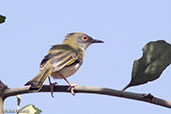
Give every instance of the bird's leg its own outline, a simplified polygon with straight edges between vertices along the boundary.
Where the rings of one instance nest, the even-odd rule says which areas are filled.
[[[54,97],[53,94],[54,87],[57,83],[58,82],[52,83],[51,84],[51,80],[50,77],[48,77],[50,89],[51,91],[51,96]]]
[[[74,87],[78,85],[76,84],[71,84],[64,76],[60,74],[60,75],[69,85],[71,90],[71,94],[74,95],[75,95],[74,91]]]

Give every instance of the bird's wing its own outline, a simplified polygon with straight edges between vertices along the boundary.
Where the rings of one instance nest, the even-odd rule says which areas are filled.
[[[63,68],[68,65],[73,64],[76,60],[77,62],[78,56],[76,55],[78,55],[75,51],[70,48],[67,47],[69,46],[62,45],[63,46],[62,49],[60,44],[60,46],[58,45],[56,45],[54,46],[50,49],[48,53],[41,62],[40,66],[40,70],[41,70],[45,67],[46,63],[50,63],[51,69],[52,67],[53,72],[61,70]]]

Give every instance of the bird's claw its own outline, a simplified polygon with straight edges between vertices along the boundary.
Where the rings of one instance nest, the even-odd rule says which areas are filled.
[[[71,93],[74,97],[75,94],[74,91],[74,87],[79,85],[75,84],[70,84],[70,88],[69,88],[71,92]]]
[[[54,97],[53,93],[55,85],[58,83],[56,81],[55,83],[51,83],[49,84],[51,92],[51,96]]]

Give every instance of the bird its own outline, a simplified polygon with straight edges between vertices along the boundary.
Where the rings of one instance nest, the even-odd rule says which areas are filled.
[[[55,79],[64,79],[69,85],[71,89],[71,94],[74,95],[74,87],[78,85],[76,84],[72,84],[65,78],[67,78],[72,75],[79,69],[83,62],[84,55],[84,51],[86,50],[89,45],[96,43],[104,43],[104,42],[100,40],[94,39],[88,35],[84,33],[78,32],[73,32],[75,33],[70,33],[66,35],[64,40],[62,44],[53,45],[49,50],[47,55],[45,55],[39,66],[40,72],[33,78],[24,85],[30,85],[33,91],[34,90],[38,91],[41,89],[47,78],[49,79],[49,82],[51,91],[51,95],[53,98],[53,89],[56,83],[51,83],[50,76],[50,75]]]

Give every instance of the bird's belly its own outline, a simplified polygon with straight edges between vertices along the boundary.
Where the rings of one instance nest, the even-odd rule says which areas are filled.
[[[79,69],[80,65],[80,63],[78,63],[78,64],[67,67],[63,68],[62,70],[58,71],[52,73],[51,76],[56,79],[63,79],[60,75],[64,76],[66,78],[72,75]]]

